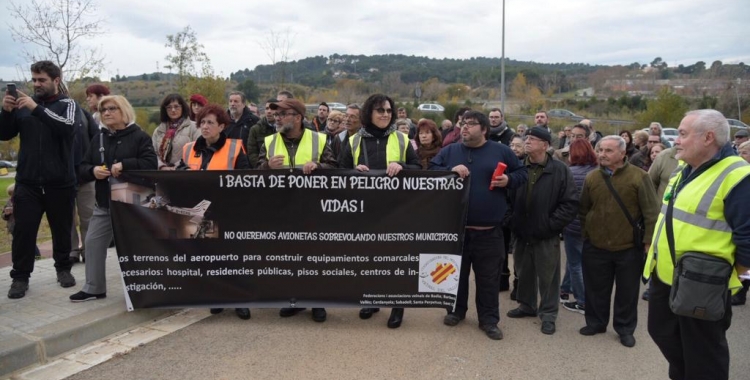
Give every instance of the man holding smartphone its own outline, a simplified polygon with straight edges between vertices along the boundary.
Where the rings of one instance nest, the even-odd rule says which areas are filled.
[[[4,97],[0,117],[0,141],[6,141],[20,135],[20,147],[16,177],[15,208],[16,223],[13,234],[12,251],[13,268],[11,272],[12,284],[8,294],[9,298],[15,299],[24,297],[27,290],[30,276],[34,266],[34,248],[42,215],[46,212],[52,235],[54,265],[57,272],[57,280],[62,287],[73,287],[76,282],[70,271],[72,264],[70,260],[72,219],[76,180],[72,153],[75,130],[76,105],[73,100],[58,92],[61,79],[61,69],[50,61],[40,61],[31,65],[34,96],[29,96],[18,90],[13,94],[14,86],[9,86]]]

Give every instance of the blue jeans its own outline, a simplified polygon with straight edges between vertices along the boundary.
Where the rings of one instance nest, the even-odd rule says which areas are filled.
[[[579,234],[575,234],[564,231],[563,234],[567,261],[566,270],[566,275],[569,274],[570,280],[570,287],[572,287],[572,292],[578,304],[585,305],[585,296],[582,269],[582,255],[583,243],[582,238]],[[563,281],[563,290],[565,285]]]

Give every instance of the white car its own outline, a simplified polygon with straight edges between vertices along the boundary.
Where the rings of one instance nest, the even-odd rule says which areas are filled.
[[[347,108],[344,104],[336,102],[329,102],[331,103],[327,103],[329,107],[330,110],[335,110],[340,111],[345,113]]]
[[[662,133],[663,137],[667,139],[671,145],[672,146],[674,146],[674,143],[678,135],[678,130],[675,128],[662,128]],[[651,133],[650,132],[650,128],[646,128],[642,129],[643,131]]]
[[[749,129],[749,126],[741,121],[736,119],[727,119],[728,122],[731,128]]]
[[[422,112],[444,112],[445,108],[442,106],[438,104],[430,103],[426,103],[418,105],[418,110]]]

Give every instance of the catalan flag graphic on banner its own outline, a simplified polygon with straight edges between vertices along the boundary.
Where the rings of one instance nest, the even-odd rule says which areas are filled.
[[[446,280],[450,275],[456,272],[456,269],[453,264],[449,263],[437,263],[435,270],[430,273],[432,277],[432,281],[436,284],[440,284]]]

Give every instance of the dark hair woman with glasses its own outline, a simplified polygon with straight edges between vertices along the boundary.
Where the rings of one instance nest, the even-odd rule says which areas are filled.
[[[409,140],[408,136],[398,131],[394,123],[396,119],[394,101],[388,96],[381,94],[373,94],[365,101],[360,114],[360,119],[363,127],[356,133],[349,138],[348,143],[344,145],[341,152],[339,164],[341,168],[355,169],[361,172],[366,172],[371,170],[384,170],[388,176],[395,176],[403,169],[420,170],[421,166],[419,160]],[[404,308],[393,308],[387,324],[388,328],[396,328],[400,327],[403,317]],[[361,319],[369,319],[379,308],[362,308],[359,315]]]
[[[158,166],[159,170],[173,170],[180,160],[183,147],[188,143],[196,140],[201,135],[195,123],[189,119],[190,112],[190,108],[184,98],[178,94],[170,94],[165,97],[160,106],[160,118],[161,124],[157,127],[152,136],[152,142],[158,158]]]

